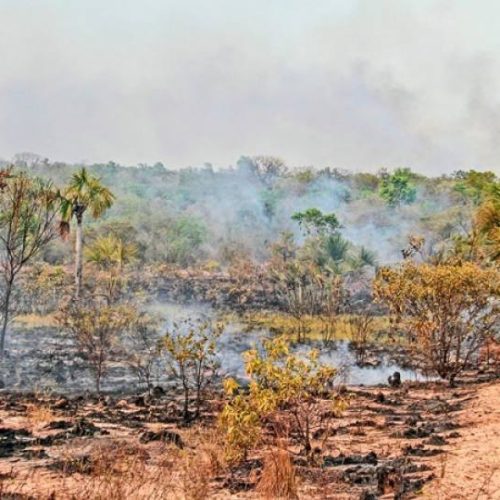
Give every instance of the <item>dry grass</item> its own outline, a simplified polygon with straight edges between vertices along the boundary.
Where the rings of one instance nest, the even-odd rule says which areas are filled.
[[[297,480],[294,466],[291,460],[289,452],[285,449],[277,448],[269,451],[264,457],[263,467],[260,479],[256,489],[265,499],[294,499],[298,498],[297,489]]]
[[[224,458],[224,450],[220,434],[214,429],[199,427],[188,429],[182,437],[189,446],[181,450],[173,445],[159,442],[149,445],[139,443],[136,437],[122,438],[105,437],[90,442],[85,438],[73,440],[60,449],[47,468],[32,468],[30,475],[8,474],[0,477],[0,498],[20,497],[56,500],[78,500],[82,499],[103,500],[202,500],[211,496],[213,479],[228,470]],[[45,421],[47,416],[45,407],[33,405],[30,409],[30,417],[35,422]]]
[[[36,314],[23,314],[15,316],[14,322],[24,327],[30,328],[41,327],[52,327],[57,325],[55,318],[53,314],[42,315]]]
[[[28,403],[26,406],[26,418],[32,428],[42,425],[44,425],[51,421],[55,419],[54,415],[49,405],[44,403]]]
[[[249,328],[265,328],[280,334],[291,335],[295,335],[298,323],[295,318],[287,314],[271,311],[253,311],[244,314],[241,318],[232,317],[224,318],[235,321],[241,321]],[[302,327],[305,332],[308,339],[317,340],[322,340],[324,331],[328,323],[328,318],[319,316],[303,317]],[[333,329],[332,340],[352,340],[351,315],[340,315],[334,320]],[[390,325],[388,316],[378,316],[373,319],[372,330],[375,333],[383,332],[387,331]]]
[[[152,462],[146,450],[141,446],[126,440],[109,440],[93,446],[88,454],[81,455],[69,453],[61,461],[61,471],[67,477],[62,488],[58,487],[58,498],[65,498],[77,500],[87,498],[98,500],[153,499],[164,499],[175,498],[172,472],[165,464],[161,466]]]
[[[186,438],[192,445],[191,449],[180,452],[180,481],[183,497],[188,500],[202,500],[209,497],[210,491],[210,484],[214,477],[222,474],[227,471],[227,464],[225,460],[224,449],[224,444],[222,440],[221,435],[216,429],[209,429],[197,427],[190,430]]]

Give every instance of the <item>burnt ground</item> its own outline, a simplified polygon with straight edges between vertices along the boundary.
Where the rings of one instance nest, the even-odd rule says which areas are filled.
[[[159,394],[157,398],[131,396],[125,399],[80,397],[68,398],[52,396],[3,393],[0,400],[0,497],[7,499],[152,498],[262,498],[256,489],[262,469],[262,454],[257,452],[238,468],[230,470],[222,464],[220,436],[213,416],[220,404],[215,402],[199,424],[186,427],[179,425],[179,408],[174,398]],[[404,383],[400,388],[378,387],[352,387],[348,389],[351,400],[349,408],[334,423],[321,455],[312,467],[298,454],[293,457],[300,498],[344,499],[413,498],[422,495],[426,498],[458,499],[463,498],[500,499],[499,473],[496,469],[500,439],[499,399],[500,385],[497,378],[476,375],[463,380],[455,389],[441,383]]]

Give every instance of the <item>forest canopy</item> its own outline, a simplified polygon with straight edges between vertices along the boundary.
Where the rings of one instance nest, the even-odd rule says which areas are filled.
[[[407,168],[399,168],[391,172],[383,169],[376,173],[351,173],[338,169],[289,168],[277,157],[241,157],[235,167],[215,170],[209,163],[203,167],[170,170],[161,164],[126,167],[113,163],[88,165],[87,171],[112,189],[116,201],[100,218],[87,222],[86,239],[92,241],[102,236],[114,235],[137,248],[135,257],[139,263],[165,263],[182,268],[196,265],[224,269],[242,256],[257,262],[263,262],[270,258],[273,245],[285,231],[291,232],[300,243],[311,230],[322,232],[326,229],[337,231],[350,243],[369,250],[380,264],[397,262],[410,234],[418,234],[425,238],[427,247],[434,253],[447,243],[459,241],[465,246],[469,245],[473,216],[484,221],[483,238],[488,239],[491,253],[498,235],[491,222],[493,208],[499,203],[500,182],[493,172],[458,171],[450,175],[431,178],[416,174]],[[14,168],[53,182],[57,186],[66,185],[81,166],[33,159],[28,155],[17,155]],[[65,264],[71,261],[71,249],[60,241],[54,241],[44,252],[43,259],[52,264]]]

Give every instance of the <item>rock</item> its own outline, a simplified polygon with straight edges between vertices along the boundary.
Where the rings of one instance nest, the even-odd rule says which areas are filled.
[[[69,407],[69,403],[68,399],[64,398],[61,398],[54,402],[55,403],[51,406],[55,409],[66,409]]]
[[[171,443],[182,449],[184,448],[184,444],[181,437],[178,433],[164,429],[157,432],[149,430],[142,433],[140,439],[141,443],[148,443],[154,441],[159,441]]]
[[[45,425],[44,429],[52,430],[59,429],[68,429],[72,427],[73,426],[73,422],[66,420],[55,420],[57,421],[52,421]]]
[[[419,414],[415,414],[410,416],[405,420],[405,422],[406,424],[410,426],[414,426],[418,424],[418,422],[422,420],[422,418]]]
[[[413,456],[426,457],[434,456],[442,453],[442,450],[438,449],[424,448],[423,444],[412,447],[411,445],[404,448],[405,455]]]
[[[26,449],[21,452],[21,455],[25,458],[29,460],[34,459],[44,459],[49,458],[49,457],[45,450],[43,448],[41,449]]]
[[[89,421],[84,418],[80,418],[73,427],[69,429],[68,433],[72,435],[77,437],[92,436],[97,433],[102,434],[109,434],[109,432],[105,430],[101,429],[93,424],[93,423]]]
[[[377,498],[378,498],[376,494],[368,490],[364,490],[360,495],[359,500],[377,500]]]
[[[400,372],[396,371],[392,374],[392,375],[388,377],[388,382],[391,387],[399,387],[401,384],[401,377]]]
[[[123,399],[119,401],[118,401],[115,406],[118,409],[129,409],[129,404],[127,400]]]
[[[337,457],[328,456],[324,457],[324,466],[336,466],[349,465],[362,464],[377,465],[378,461],[378,458],[375,452],[372,451],[365,455],[348,455],[348,456],[341,454]]]
[[[380,366],[382,362],[381,360],[374,356],[372,356],[356,363],[357,366],[364,367],[372,367],[374,368]]]
[[[152,397],[157,398],[159,398],[165,395],[166,394],[164,389],[160,386],[155,386],[152,390]]]
[[[448,444],[448,443],[443,437],[438,435],[433,435],[435,436],[431,436],[426,442],[426,444],[432,445],[441,446]]]
[[[25,429],[20,429],[0,428],[0,458],[6,458],[12,456],[19,450],[21,450],[29,446],[32,441],[30,432]]]
[[[387,400],[382,392],[379,392],[376,396],[375,401],[382,404]]]
[[[142,407],[146,406],[146,401],[149,397],[148,393],[144,395],[140,395],[129,398],[129,402],[137,406]]]

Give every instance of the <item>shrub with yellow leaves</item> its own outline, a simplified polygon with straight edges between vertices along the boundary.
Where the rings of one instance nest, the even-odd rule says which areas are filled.
[[[492,335],[499,324],[500,273],[494,268],[483,268],[472,262],[431,265],[407,261],[397,268],[381,268],[374,282],[374,295],[380,301],[386,304],[394,315],[413,348],[415,355],[424,363],[426,368],[452,383],[457,375],[469,365],[487,336]]]
[[[262,350],[255,348],[244,353],[246,371],[250,379],[248,390],[243,389],[234,379],[226,379],[225,388],[230,399],[221,413],[220,422],[226,434],[227,455],[230,460],[240,460],[245,458],[248,451],[270,434],[274,439],[288,439],[292,442],[301,446],[309,458],[312,457],[314,439],[317,449],[321,448],[329,434],[328,429],[332,419],[344,406],[344,401],[337,397],[333,390],[333,384],[337,372],[335,368],[321,363],[318,357],[318,351],[312,350],[304,355],[291,353],[287,340],[283,337],[264,340]],[[264,433],[265,424],[270,433]]]

